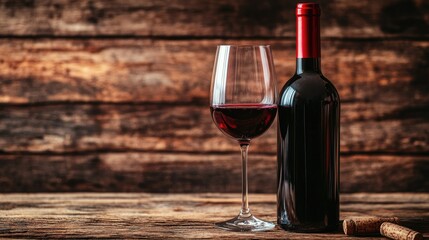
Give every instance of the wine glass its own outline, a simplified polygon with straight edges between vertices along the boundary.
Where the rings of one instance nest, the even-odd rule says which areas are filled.
[[[210,106],[212,119],[218,128],[226,135],[238,141],[241,148],[242,168],[242,205],[241,210],[238,216],[225,222],[221,222],[214,224],[219,228],[231,231],[264,231],[272,229],[275,225],[273,223],[261,220],[253,216],[250,211],[248,204],[248,191],[247,164],[248,148],[251,140],[263,134],[271,125],[276,115],[277,109],[276,101],[277,101],[276,79],[270,46],[264,45],[247,45],[243,46],[225,45],[219,45],[217,49],[212,78],[211,87]]]

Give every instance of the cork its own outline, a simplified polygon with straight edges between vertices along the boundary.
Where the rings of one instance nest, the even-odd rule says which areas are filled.
[[[380,227],[382,223],[387,222],[398,223],[399,219],[396,217],[350,217],[352,218],[345,219],[343,222],[343,229],[345,234],[348,235],[370,235],[377,234],[377,236],[380,232]]]
[[[381,224],[380,230],[380,234],[386,237],[396,240],[422,240],[424,236],[420,233],[413,230],[393,223],[385,222]]]

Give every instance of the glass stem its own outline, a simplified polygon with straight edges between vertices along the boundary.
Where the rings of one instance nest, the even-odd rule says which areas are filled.
[[[248,198],[248,183],[247,168],[248,152],[249,142],[245,143],[241,142],[240,145],[241,149],[242,165],[242,205],[240,213],[240,217],[250,217],[251,215],[249,207]]]

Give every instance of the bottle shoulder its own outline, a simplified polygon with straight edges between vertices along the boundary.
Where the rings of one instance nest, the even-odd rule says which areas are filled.
[[[320,73],[314,73],[310,72],[310,73],[295,74],[291,79],[286,82],[280,93],[280,105],[290,105],[292,100],[296,101],[300,100],[311,101],[330,101],[339,102],[340,100],[338,92],[332,82]]]

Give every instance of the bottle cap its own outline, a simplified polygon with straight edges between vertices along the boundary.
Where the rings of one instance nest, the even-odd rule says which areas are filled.
[[[311,16],[320,16],[321,12],[320,7],[318,3],[298,3],[296,9],[296,16],[300,16],[304,15]]]

